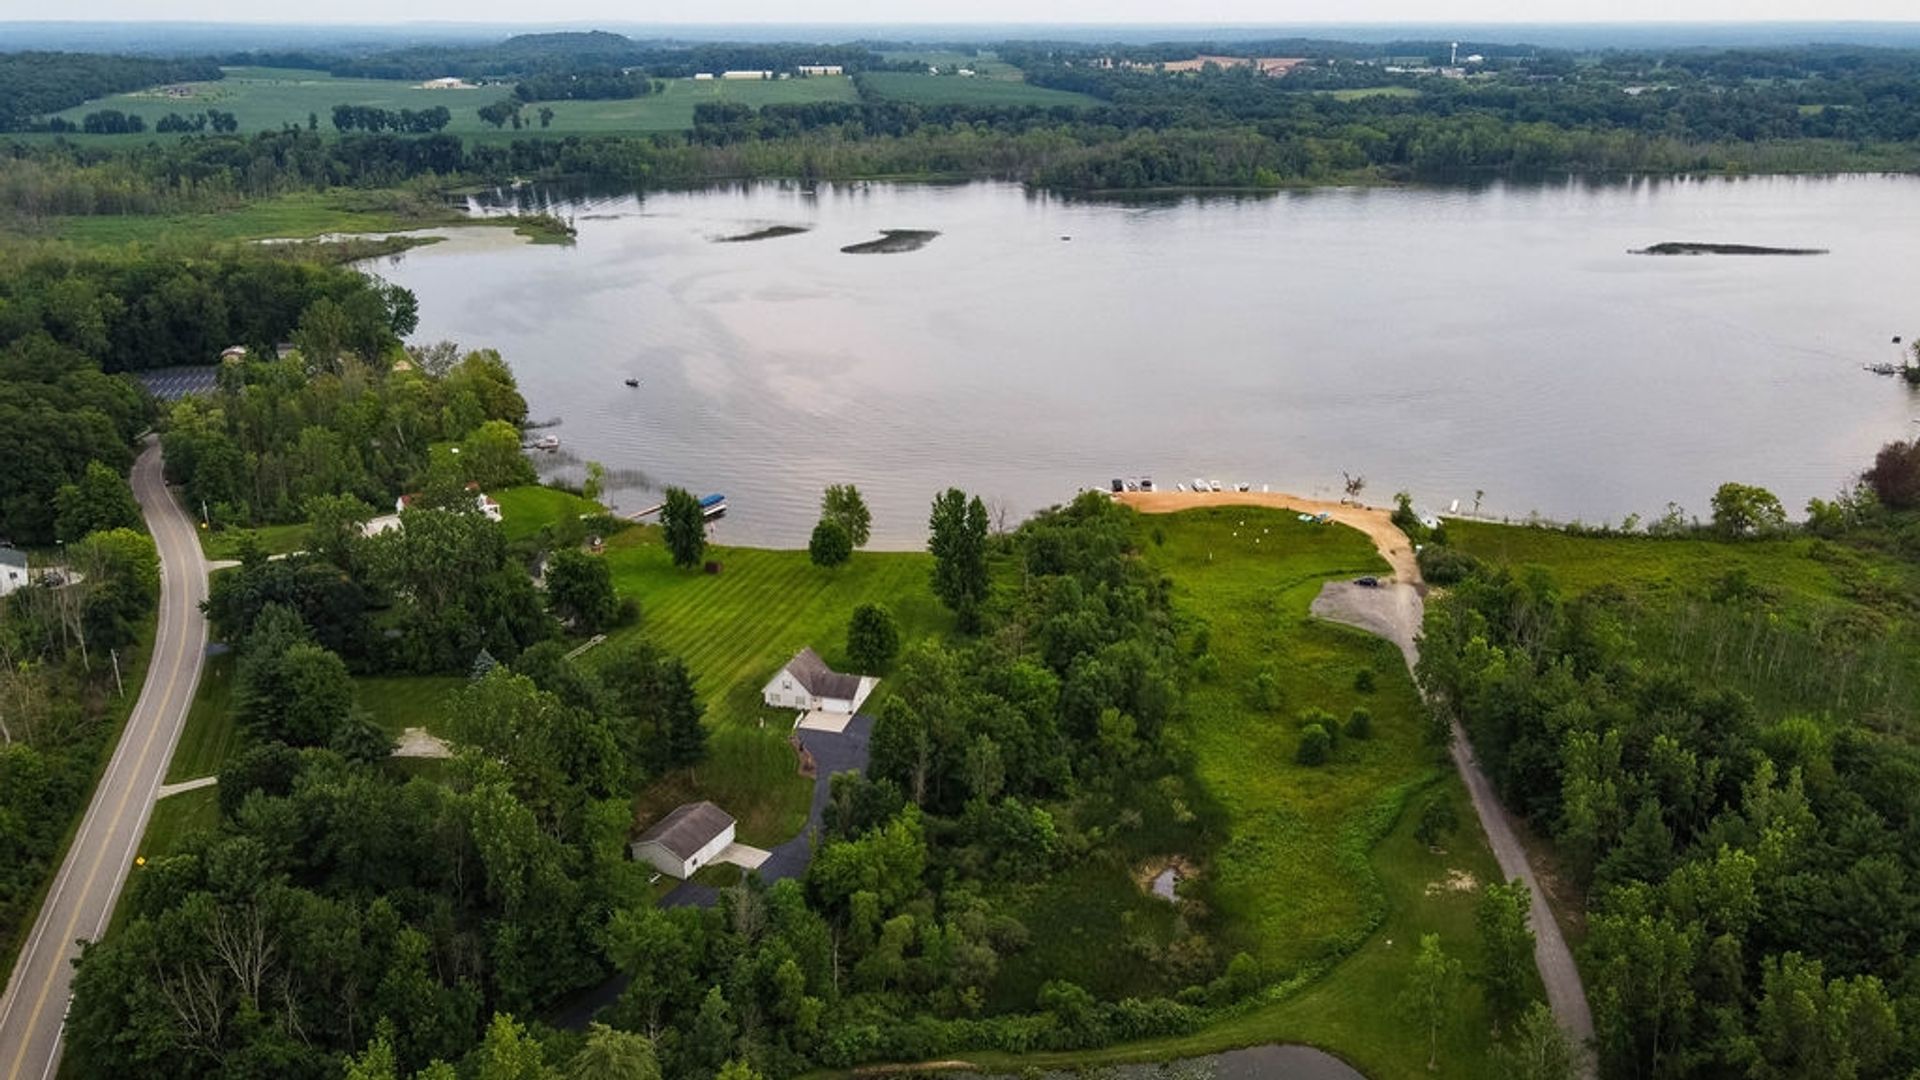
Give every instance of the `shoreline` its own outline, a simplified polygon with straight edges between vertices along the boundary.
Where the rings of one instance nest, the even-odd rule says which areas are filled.
[[[1389,510],[1359,504],[1315,499],[1279,492],[1154,492],[1118,492],[1113,499],[1144,514],[1172,513],[1207,507],[1248,506],[1330,514],[1331,521],[1357,529],[1372,539],[1377,550],[1393,569],[1393,581],[1419,586],[1423,583],[1410,539],[1392,522]]]

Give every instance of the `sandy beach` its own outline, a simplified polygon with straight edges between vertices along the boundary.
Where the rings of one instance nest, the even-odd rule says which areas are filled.
[[[1385,509],[1302,497],[1279,492],[1155,492],[1122,492],[1114,497],[1142,513],[1168,513],[1208,506],[1256,506],[1330,515],[1333,521],[1355,528],[1369,536],[1393,569],[1393,580],[1415,585],[1422,582],[1411,542],[1391,520],[1389,511]]]

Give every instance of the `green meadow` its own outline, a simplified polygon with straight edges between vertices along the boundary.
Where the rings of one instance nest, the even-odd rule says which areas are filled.
[[[523,129],[495,128],[480,119],[477,110],[512,94],[512,84],[482,86],[472,89],[427,90],[410,81],[335,77],[320,70],[234,67],[221,80],[150,89],[93,100],[57,114],[78,124],[86,114],[108,108],[143,117],[149,130],[139,135],[69,135],[83,143],[102,142],[133,143],[175,136],[155,134],[152,127],[170,112],[188,116],[211,108],[234,113],[242,133],[278,130],[288,125],[305,127],[313,117],[320,132],[333,136],[332,107],[341,104],[418,111],[444,105],[453,115],[444,132],[471,138],[507,140],[538,134],[562,136],[680,131],[692,127],[694,107],[702,102],[735,102],[758,108],[762,105],[858,100],[851,78],[838,76],[759,80],[662,80],[665,91],[630,100],[533,102],[523,109]],[[554,110],[550,127],[541,128],[538,114],[543,106]]]
[[[870,94],[880,99],[921,105],[1036,106],[1094,106],[1102,103],[1091,95],[1030,85],[1017,78],[996,77],[986,74],[969,77],[906,72],[869,72],[860,77]]]

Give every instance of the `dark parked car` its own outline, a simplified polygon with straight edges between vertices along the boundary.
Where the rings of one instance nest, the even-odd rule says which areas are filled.
[[[1364,576],[1359,578],[1355,579],[1354,584],[1362,587],[1371,588],[1377,588],[1381,584],[1378,578],[1373,576]]]

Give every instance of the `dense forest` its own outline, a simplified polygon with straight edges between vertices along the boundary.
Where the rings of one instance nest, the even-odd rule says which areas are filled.
[[[1920,444],[1889,445],[1856,492],[1837,502],[1815,501],[1813,558],[1838,573],[1853,603],[1811,611],[1736,568],[1692,591],[1653,597],[1616,587],[1567,590],[1546,569],[1493,566],[1434,547],[1422,559],[1451,584],[1428,608],[1419,676],[1429,693],[1462,723],[1506,802],[1552,840],[1588,915],[1585,963],[1603,1075],[1614,1077],[1909,1077],[1920,1059],[1920,748],[1916,750],[1908,630],[1917,595],[1912,576],[1869,572],[1860,553],[1891,553],[1911,564],[1920,554]],[[1727,484],[1716,499],[1715,535],[1749,544],[1787,529],[1777,501],[1757,489]],[[1645,541],[1649,560],[1692,530],[1666,527]]]
[[[75,53],[17,52],[0,54],[0,132],[23,130],[36,118],[92,99],[169,83],[220,79],[222,74],[218,66],[207,59],[167,59]]]
[[[143,390],[111,373],[182,364],[211,364],[230,346],[245,346],[256,355],[272,355],[275,345],[303,333],[375,353],[412,328],[412,297],[349,271],[258,252],[249,256],[183,260],[158,256],[30,257],[15,260],[0,281],[0,450],[14,465],[0,480],[0,534],[20,543],[41,544],[55,538],[57,489],[82,479],[90,462],[102,462],[123,475],[131,460],[127,447],[151,416]]]

